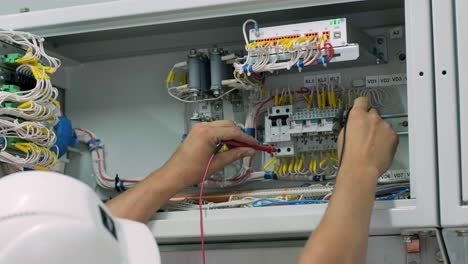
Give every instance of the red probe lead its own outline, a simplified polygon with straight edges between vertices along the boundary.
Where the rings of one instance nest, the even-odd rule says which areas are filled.
[[[233,147],[247,147],[252,148],[258,151],[264,151],[262,152],[272,153],[277,152],[277,150],[274,146],[268,145],[257,144],[253,145],[248,144],[241,142],[240,142],[233,140],[229,140],[227,141],[223,141],[224,144]]]

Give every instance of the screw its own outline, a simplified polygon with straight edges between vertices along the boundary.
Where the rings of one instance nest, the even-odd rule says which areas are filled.
[[[410,236],[403,236],[403,242],[407,244],[411,243],[412,239],[412,237]]]
[[[382,38],[377,38],[377,43],[378,45],[382,45],[384,43],[384,39]]]
[[[219,104],[215,104],[214,108],[216,109],[214,110],[219,110],[220,109],[220,105]]]
[[[193,57],[197,55],[197,50],[195,49],[191,49],[189,52],[189,56]]]
[[[400,53],[399,56],[399,60],[404,61],[406,58],[406,54],[404,53]]]
[[[257,28],[254,32],[255,36],[258,37],[260,36],[260,32]]]
[[[463,237],[467,235],[468,231],[468,230],[457,230],[455,231],[459,237]]]
[[[20,14],[21,13],[25,13],[30,12],[30,8],[26,7],[23,7],[19,9]]]
[[[400,124],[404,127],[408,127],[408,121],[404,121]]]

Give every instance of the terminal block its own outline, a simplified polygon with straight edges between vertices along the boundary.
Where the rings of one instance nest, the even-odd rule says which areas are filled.
[[[314,134],[321,133],[333,133],[334,121],[339,111],[338,109],[327,108],[325,109],[301,109],[297,111],[292,115],[291,120],[291,124],[289,132],[292,136],[299,135],[306,133],[310,133]]]

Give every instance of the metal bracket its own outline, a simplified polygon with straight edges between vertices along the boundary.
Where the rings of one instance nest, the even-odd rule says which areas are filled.
[[[244,101],[241,95],[232,95],[231,99],[230,100],[233,108],[233,112],[243,112],[245,111],[244,106]]]
[[[223,105],[222,101],[216,101],[212,103],[211,104],[211,113],[212,117],[216,120],[222,120],[224,117],[223,109]]]
[[[420,246],[420,241],[418,235],[407,235],[403,236],[403,241],[406,245],[406,250],[407,254],[406,261],[407,264],[420,264],[421,262],[421,258],[420,254],[421,250]]]
[[[406,263],[409,264],[432,263],[449,263],[448,260],[444,244],[440,230],[436,228],[428,228],[426,229],[403,230],[401,234],[404,242],[407,254]]]

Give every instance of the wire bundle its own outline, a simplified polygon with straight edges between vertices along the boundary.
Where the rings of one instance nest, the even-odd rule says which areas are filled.
[[[338,159],[336,150],[330,150],[328,151],[315,151],[308,154],[302,153],[292,157],[283,157],[279,158],[275,157],[271,158],[264,166],[264,170],[267,170],[271,167],[273,167],[273,173],[278,176],[278,179],[289,180],[323,181],[335,179],[338,167]]]
[[[117,174],[115,177],[111,177],[106,171],[104,163],[105,157],[104,152],[103,145],[98,137],[94,133],[89,130],[81,128],[75,128],[75,132],[77,136],[78,141],[83,143],[87,145],[88,149],[91,154],[93,171],[96,177],[96,181],[98,185],[105,189],[110,190],[116,190],[120,192],[125,190],[133,186],[141,180],[134,180],[120,179]]]
[[[9,62],[11,66],[16,68],[16,74],[35,80],[37,84],[31,89],[25,90],[13,85],[3,85],[0,94],[0,133],[2,149],[0,153],[0,161],[9,163],[19,168],[27,167],[37,169],[47,169],[57,162],[58,149],[55,145],[56,141],[56,136],[53,129],[54,125],[57,124],[60,113],[60,105],[57,100],[58,91],[52,84],[50,77],[61,65],[60,59],[49,56],[45,51],[43,45],[44,39],[30,33],[4,30],[0,30],[0,40],[18,46],[26,51],[23,55]]]
[[[253,73],[266,72],[272,72],[278,70],[289,70],[294,67],[300,71],[305,66],[313,64],[322,64],[326,65],[334,56],[334,50],[332,46],[328,41],[328,34],[308,34],[305,36],[298,35],[293,37],[289,36],[263,40],[249,41],[245,28],[248,22],[254,23],[255,28],[258,29],[258,24],[255,20],[249,19],[243,25],[243,32],[246,46],[247,56],[243,58],[243,62],[236,62],[233,64],[235,71],[241,74],[245,73],[249,75]]]

